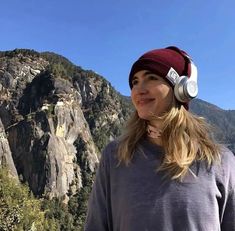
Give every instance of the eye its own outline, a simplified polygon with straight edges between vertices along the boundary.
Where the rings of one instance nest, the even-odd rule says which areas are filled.
[[[157,75],[149,75],[148,78],[150,80],[159,80],[160,76],[159,78]]]
[[[139,80],[135,79],[133,80],[132,81],[132,86],[136,85],[138,82],[138,81]]]

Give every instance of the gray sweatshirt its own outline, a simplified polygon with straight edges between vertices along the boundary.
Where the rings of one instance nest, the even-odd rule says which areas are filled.
[[[190,170],[182,182],[165,177],[165,173],[155,170],[161,163],[162,158],[164,154],[162,148],[153,144],[144,139],[140,143],[132,161],[128,167],[123,164],[117,166],[116,149],[116,142],[111,142],[103,151],[96,177],[90,197],[89,202],[85,227],[85,231],[221,231],[235,231],[235,157],[232,152],[226,149],[223,150],[221,164],[214,164],[209,170],[205,162],[199,162],[195,163],[191,166]]]

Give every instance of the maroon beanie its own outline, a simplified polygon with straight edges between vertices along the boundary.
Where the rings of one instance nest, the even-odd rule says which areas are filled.
[[[191,75],[191,71],[190,58],[187,53],[174,46],[170,46],[162,49],[157,49],[149,51],[142,55],[133,65],[130,72],[129,77],[129,83],[131,90],[132,88],[132,79],[135,73],[142,70],[148,70],[160,76],[165,78],[170,84],[174,89],[174,86],[166,77],[170,69],[172,68],[177,72],[179,76],[189,76]],[[188,103],[181,103],[184,107],[188,110]]]

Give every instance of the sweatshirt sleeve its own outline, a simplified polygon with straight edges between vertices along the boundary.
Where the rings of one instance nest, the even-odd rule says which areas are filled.
[[[233,153],[228,150],[224,153],[224,157],[222,157],[223,178],[223,194],[224,196],[221,220],[221,231],[235,231],[235,157]]]
[[[111,221],[110,205],[109,180],[108,160],[107,155],[109,151],[107,147],[106,147],[101,156],[100,162],[97,170],[95,179],[89,199],[86,220],[84,230],[87,231],[110,231]]]

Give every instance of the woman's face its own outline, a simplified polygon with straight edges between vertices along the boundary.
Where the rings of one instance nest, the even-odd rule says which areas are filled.
[[[149,71],[145,70],[141,70],[134,75],[132,79],[132,83],[133,87],[131,91],[131,98],[135,108],[140,118],[147,120],[152,120],[154,119],[153,115],[157,116],[161,116],[163,113],[168,111],[172,107],[173,101],[173,92],[172,88],[165,79]]]

